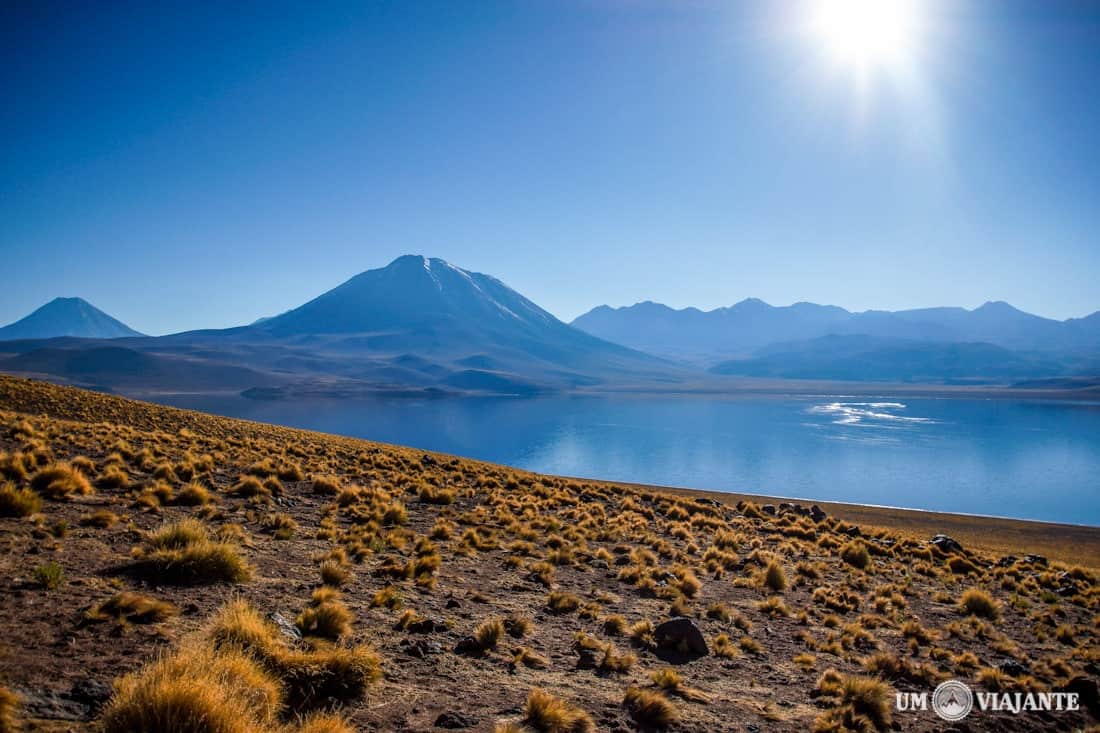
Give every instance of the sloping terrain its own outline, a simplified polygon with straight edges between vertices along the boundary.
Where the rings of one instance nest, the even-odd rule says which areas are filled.
[[[856,525],[795,505],[729,507],[708,499],[538,475],[415,450],[204,415],[19,379],[0,378],[0,617],[2,621],[0,724],[33,730],[180,731],[521,731],[741,731],[944,730],[934,714],[894,711],[895,690],[927,691],[951,676],[982,690],[1077,690],[1094,706],[1098,667],[1096,571],[1031,556],[985,556],[944,538],[932,542]],[[957,730],[1079,729],[1095,721],[1096,709],[1075,712],[973,713]]]

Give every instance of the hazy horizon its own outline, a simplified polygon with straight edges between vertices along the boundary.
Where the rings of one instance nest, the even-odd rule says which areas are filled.
[[[710,311],[753,296],[777,306],[805,300],[860,311],[1009,302],[1021,310],[1060,320],[1095,313],[1100,262],[1100,147],[1094,143],[1100,124],[1100,4],[1024,1],[922,2],[901,36],[887,25],[868,41],[855,19],[836,29],[807,31],[817,2],[676,3],[659,0],[570,0],[560,3],[487,2],[460,8],[448,3],[242,4],[228,10],[180,3],[124,8],[21,4],[0,10],[5,36],[0,81],[10,103],[1,110],[0,246],[20,282],[0,292],[0,323],[12,323],[56,296],[78,295],[142,332],[156,334],[240,325],[296,307],[352,276],[412,251],[441,257],[463,268],[493,275],[567,322],[598,305],[623,306],[646,300]]]

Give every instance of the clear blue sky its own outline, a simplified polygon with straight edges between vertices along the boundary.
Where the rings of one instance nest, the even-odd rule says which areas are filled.
[[[712,309],[753,295],[779,305],[805,299],[857,309],[979,304],[996,298],[1059,319],[1100,310],[1100,2],[946,0],[926,3],[919,47],[901,73],[876,67],[860,94],[854,72],[803,31],[805,3],[590,0],[338,3],[6,3],[0,13],[0,245],[6,272],[0,295],[0,324],[14,320],[56,295],[80,295],[146,333],[236,325],[298,305],[361,270],[382,266],[401,253],[423,253],[497,276],[565,320],[601,303],[623,305],[646,299]]]

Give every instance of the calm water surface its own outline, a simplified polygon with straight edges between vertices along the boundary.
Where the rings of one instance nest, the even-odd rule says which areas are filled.
[[[586,397],[315,400],[262,402],[235,397],[175,396],[161,400],[174,405],[225,415],[436,450],[548,473],[624,481],[1100,525],[1100,404],[1032,401],[842,397]]]

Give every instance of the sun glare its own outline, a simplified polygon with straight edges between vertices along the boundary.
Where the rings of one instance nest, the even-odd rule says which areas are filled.
[[[921,0],[814,0],[809,8],[808,31],[819,42],[834,63],[862,73],[878,70],[890,71],[910,63],[917,47],[922,25]]]

